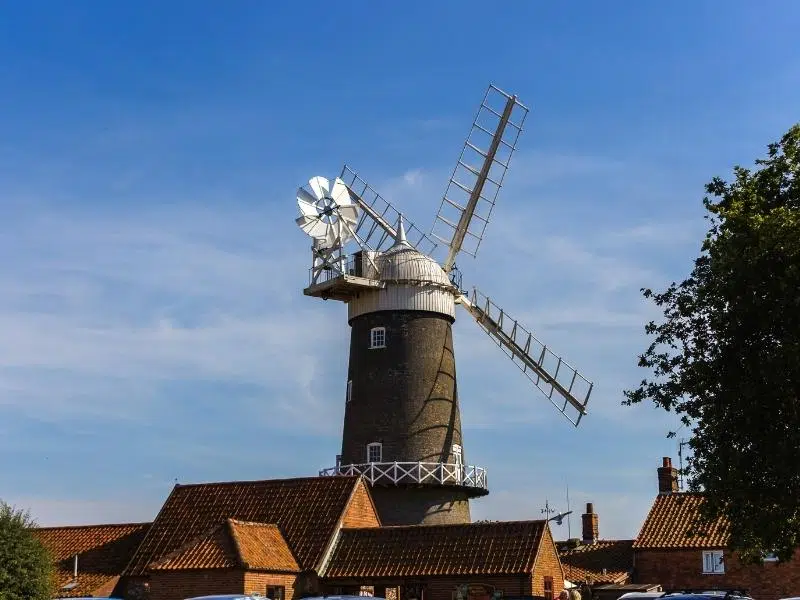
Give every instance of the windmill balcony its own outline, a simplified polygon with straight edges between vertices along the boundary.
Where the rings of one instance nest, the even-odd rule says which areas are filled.
[[[361,475],[372,485],[382,485],[386,486],[411,485],[450,486],[468,488],[481,495],[488,494],[487,472],[485,468],[454,463],[412,462],[375,462],[371,463],[341,465],[319,471],[319,476],[344,476]]]

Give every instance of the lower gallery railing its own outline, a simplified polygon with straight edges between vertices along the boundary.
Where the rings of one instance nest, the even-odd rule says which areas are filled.
[[[319,476],[343,476],[362,475],[372,484],[404,484],[408,483],[442,485],[452,485],[482,489],[488,489],[486,469],[479,467],[445,463],[413,462],[382,462],[378,463],[349,464],[321,470]]]

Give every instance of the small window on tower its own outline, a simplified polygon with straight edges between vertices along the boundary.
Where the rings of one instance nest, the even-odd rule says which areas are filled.
[[[382,462],[382,444],[379,442],[375,442],[367,445],[367,462],[372,463],[378,463]]]
[[[452,452],[455,464],[462,465],[462,449],[461,445],[457,444],[452,444]]]
[[[352,398],[352,380],[348,380],[347,384],[346,397],[346,402],[350,402]]]
[[[385,327],[376,327],[371,329],[370,334],[370,349],[385,348],[386,346],[386,334]]]

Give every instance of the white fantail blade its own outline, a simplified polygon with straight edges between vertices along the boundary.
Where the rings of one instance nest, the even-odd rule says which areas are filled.
[[[298,201],[302,200],[310,204],[315,205],[317,201],[317,198],[303,187],[299,187],[297,193],[297,199]]]
[[[313,238],[318,239],[321,241],[325,241],[328,236],[327,232],[328,228],[327,224],[317,218],[302,216],[296,219],[297,223],[305,233]]]
[[[316,196],[316,200],[320,200],[329,195],[330,189],[330,184],[327,178],[321,176],[317,176],[309,179],[309,185]]]
[[[341,179],[337,177],[334,182],[331,192],[331,196],[339,207],[353,205],[353,200],[347,187]]]
[[[348,206],[340,207],[338,212],[340,217],[353,227],[358,221],[358,208],[354,205],[350,205]]]
[[[303,216],[310,217],[318,217],[318,211],[313,201],[311,202],[301,197],[299,191],[297,200],[299,208]],[[306,192],[309,197],[311,195]],[[301,191],[304,191],[301,187]]]

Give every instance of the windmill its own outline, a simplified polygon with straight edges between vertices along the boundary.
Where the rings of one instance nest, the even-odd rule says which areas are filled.
[[[452,334],[458,303],[560,412],[576,427],[584,415],[593,384],[475,287],[470,293],[464,292],[455,259],[463,254],[476,256],[529,109],[516,98],[491,85],[487,89],[448,184],[431,230],[425,234],[346,165],[333,181],[317,176],[296,194],[300,213],[296,223],[312,238],[312,265],[305,295],[347,303],[351,336],[341,453],[335,467],[321,471],[320,476],[360,474],[366,478],[384,525],[402,524],[470,522],[469,500],[489,493],[485,469],[466,464],[462,438]],[[441,264],[433,256],[439,246],[447,251]]]

